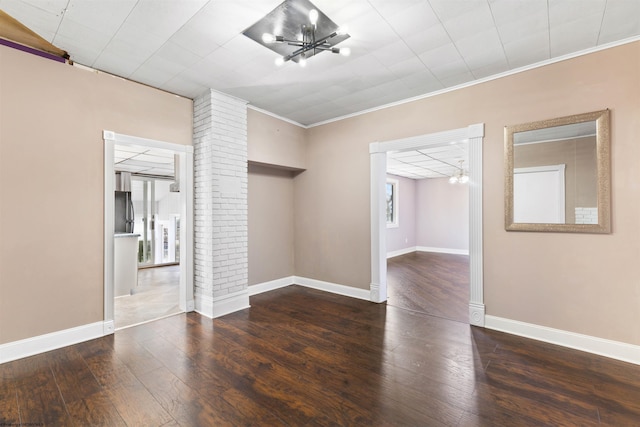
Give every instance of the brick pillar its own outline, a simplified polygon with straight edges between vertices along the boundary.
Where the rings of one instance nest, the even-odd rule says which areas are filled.
[[[246,102],[215,91],[211,90],[194,99],[194,240],[195,308],[197,312],[212,318],[249,307],[248,283],[247,184],[247,133]]]

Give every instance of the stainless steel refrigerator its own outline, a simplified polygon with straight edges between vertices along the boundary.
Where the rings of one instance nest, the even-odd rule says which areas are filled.
[[[117,172],[116,177],[115,206],[115,220],[114,229],[115,233],[134,233],[134,221],[135,217],[133,203],[131,195],[131,174],[126,172]]]

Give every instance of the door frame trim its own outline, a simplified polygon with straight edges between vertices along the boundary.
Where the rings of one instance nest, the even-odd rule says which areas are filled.
[[[386,197],[385,191],[387,151],[404,151],[449,144],[456,141],[466,140],[469,144],[469,183],[470,237],[469,246],[470,282],[469,321],[471,325],[485,326],[485,308],[483,294],[482,180],[482,147],[484,135],[484,122],[467,127],[395,140],[370,143],[371,235],[371,271],[370,300],[379,303],[387,301],[386,211],[385,207]]]
[[[193,147],[184,145],[120,134],[112,131],[103,130],[104,148],[104,335],[111,334],[115,331],[114,316],[114,201],[113,195],[115,188],[114,145],[137,146],[170,150],[179,155],[180,160],[180,180],[181,184],[180,199],[181,224],[180,237],[181,244],[180,257],[180,289],[179,306],[182,311],[189,312],[194,310],[193,273],[193,196]]]

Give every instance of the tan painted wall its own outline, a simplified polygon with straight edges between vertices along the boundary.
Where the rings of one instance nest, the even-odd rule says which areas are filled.
[[[249,286],[294,275],[294,238],[293,181],[292,172],[280,169],[250,164],[248,179],[248,245],[248,251],[249,265],[248,276]]]
[[[640,209],[640,170],[637,166],[640,149],[640,43],[636,42],[440,95],[309,129],[307,171],[295,177],[295,272],[299,275],[365,289],[370,283],[369,143],[464,127],[476,123],[485,123],[485,137],[483,150],[484,282],[487,314],[634,344],[640,344]],[[506,232],[504,228],[503,127],[508,125],[604,109],[612,109],[612,208],[613,234],[606,235]]]
[[[299,170],[306,168],[306,159],[305,128],[286,122],[250,108],[247,111],[248,153],[248,161]]]
[[[125,134],[190,145],[192,137],[192,101],[118,78],[79,69],[0,46],[0,344],[100,321],[103,317],[103,158],[102,130],[106,129]]]

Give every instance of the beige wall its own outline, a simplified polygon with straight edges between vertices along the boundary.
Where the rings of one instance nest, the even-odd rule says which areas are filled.
[[[640,344],[640,220],[640,170],[637,166],[640,150],[637,139],[640,134],[640,43],[636,42],[421,100],[308,129],[307,171],[294,178],[296,275],[367,289],[370,281],[369,143],[464,127],[476,123],[486,123],[483,155],[484,279],[486,311],[491,315],[634,344]],[[503,127],[508,125],[605,109],[612,109],[612,209],[613,233],[608,235],[506,232],[504,228]]]
[[[189,145],[192,138],[192,101],[104,74],[86,71],[0,46],[0,198],[0,344],[100,321],[103,317],[103,151],[102,130],[108,129],[119,133]]]
[[[248,250],[249,266],[248,277],[249,285],[261,283],[294,275],[294,240],[293,181],[292,172],[280,169],[250,164],[248,179]]]
[[[250,162],[282,167],[290,169],[301,170],[306,168],[306,158],[305,129],[263,113],[249,108],[247,112],[248,158]]]

